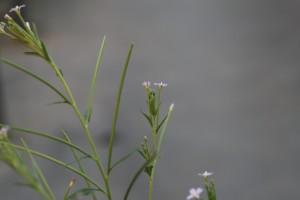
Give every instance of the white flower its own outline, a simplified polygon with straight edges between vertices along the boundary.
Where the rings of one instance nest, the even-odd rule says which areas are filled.
[[[166,87],[168,84],[161,82],[159,83],[155,83],[153,84],[161,88],[162,87]]]
[[[4,28],[0,22],[0,32],[4,31]]]
[[[213,175],[214,173],[213,172],[209,172],[205,171],[204,173],[199,173],[198,175],[203,177],[206,178],[209,176]]]
[[[7,14],[5,14],[4,18],[8,20],[12,18]]]
[[[144,81],[142,85],[146,88],[149,88],[151,86],[151,82],[149,81]]]
[[[31,29],[29,22],[26,22],[26,26],[27,26],[30,31]]]
[[[9,12],[13,12],[13,11],[17,12],[20,11],[21,8],[26,6],[24,5],[17,6],[19,5],[15,6],[17,7],[11,8]]]
[[[200,199],[200,195],[203,191],[203,189],[199,187],[198,188],[194,189],[196,188],[191,188],[189,192],[190,193],[189,196],[188,195],[186,199],[188,200],[196,198],[196,199]]]
[[[172,103],[169,108],[170,111],[172,111],[174,107],[174,105],[176,104]]]

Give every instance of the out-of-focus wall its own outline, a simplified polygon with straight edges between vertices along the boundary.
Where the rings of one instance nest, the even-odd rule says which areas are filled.
[[[135,146],[139,145],[145,135],[150,134],[148,126],[138,110],[146,108],[144,90],[141,84],[145,81],[166,81],[169,85],[163,92],[163,110],[166,111],[171,103],[175,102],[175,108],[170,120],[155,178],[154,199],[185,199],[190,187],[200,186],[202,180],[196,174],[205,170],[214,171],[218,198],[223,200],[236,199],[250,200],[257,199],[294,199],[298,197],[300,174],[300,161],[297,157],[300,150],[300,94],[299,85],[300,81],[299,54],[300,46],[299,9],[300,5],[299,1],[259,0],[246,1],[230,0],[226,1],[218,0],[163,0],[143,1],[131,0],[95,1],[64,0],[66,1],[30,1],[25,8],[28,21],[34,21],[40,30],[40,35],[65,75],[83,113],[88,100],[90,82],[102,37],[106,34],[107,40],[97,84],[92,121],[90,126],[101,156],[105,159],[107,148],[107,139],[112,121],[115,99],[123,65],[130,43],[134,42],[135,46],[129,68],[122,100],[117,132],[118,136],[114,153],[115,160]],[[21,73],[1,63],[1,76],[4,90],[3,99],[6,112],[5,120],[12,124],[45,131],[60,137],[60,130],[64,129],[71,135],[74,142],[78,144],[86,141],[82,131],[70,108],[64,105],[46,105],[60,99],[53,92]],[[61,88],[49,66],[41,60],[23,55],[24,49],[11,41],[1,38],[1,54],[34,71]],[[0,163],[0,189],[1,199],[18,199],[22,196],[31,199],[39,199],[29,189],[19,188],[12,185],[16,177],[12,171]],[[74,175],[52,164],[39,160],[59,198],[63,195],[69,181]],[[138,155],[111,176],[116,199],[120,199],[127,183],[141,161]],[[63,160],[72,161],[68,149],[52,143],[26,135],[22,135],[32,148],[47,152]],[[146,177],[142,177],[134,191],[131,199],[145,199],[147,195]],[[91,167],[92,177],[101,177],[95,169]]]

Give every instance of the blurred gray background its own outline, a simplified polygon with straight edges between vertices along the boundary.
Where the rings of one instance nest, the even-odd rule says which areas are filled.
[[[144,89],[141,84],[145,81],[165,82],[170,85],[163,92],[163,110],[166,111],[171,103],[175,102],[175,109],[170,120],[155,178],[154,199],[185,199],[190,187],[202,186],[202,179],[196,174],[207,170],[215,172],[217,195],[219,200],[288,199],[295,199],[299,198],[300,182],[300,161],[298,155],[300,151],[300,67],[300,29],[299,25],[300,11],[300,2],[296,0],[226,0],[154,0],[150,1],[136,0],[95,0],[81,1],[77,0],[47,1],[31,0],[24,9],[28,21],[34,21],[40,31],[40,36],[47,45],[57,63],[62,69],[83,113],[86,107],[93,70],[102,38],[106,33],[107,39],[94,100],[95,104],[90,127],[102,158],[106,159],[108,137],[112,120],[116,94],[125,58],[131,42],[135,44],[122,97],[114,160],[125,154],[142,141],[144,135],[150,134],[148,125],[138,109],[146,109]],[[83,132],[69,107],[65,105],[48,106],[47,104],[59,100],[58,96],[35,80],[1,63],[1,86],[0,105],[2,122],[47,132],[60,137],[60,129],[66,130],[77,145],[86,142]],[[61,88],[49,66],[44,62],[33,57],[27,57],[22,53],[26,49],[1,36],[1,55],[27,67]],[[40,199],[37,195],[29,189],[17,187],[13,184],[19,180],[14,172],[1,163],[0,168],[0,199]],[[38,159],[58,198],[62,197],[70,179],[75,175],[54,164]],[[130,178],[141,162],[139,155],[135,155],[125,164],[114,172],[112,176],[114,197],[120,200]],[[62,160],[72,161],[69,149],[52,142],[19,133],[14,133],[15,137],[20,135],[25,138],[31,148],[46,152]],[[129,198],[135,200],[147,199],[148,184],[146,176],[142,176]],[[1,1],[1,11],[9,9],[14,1]],[[100,176],[94,168],[90,167],[92,177],[100,181]],[[78,177],[78,189],[83,181]]]

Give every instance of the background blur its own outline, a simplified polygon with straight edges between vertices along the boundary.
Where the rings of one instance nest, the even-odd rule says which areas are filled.
[[[62,69],[83,113],[87,103],[91,79],[102,37],[106,34],[107,40],[97,85],[91,128],[101,156],[105,159],[108,139],[119,81],[127,52],[132,41],[135,45],[126,80],[122,100],[117,132],[118,136],[114,153],[115,160],[139,144],[145,135],[149,135],[148,125],[138,109],[146,109],[144,89],[141,85],[143,81],[165,82],[170,85],[163,91],[163,109],[166,111],[171,103],[175,101],[175,109],[171,117],[164,142],[162,158],[159,162],[155,178],[154,199],[186,199],[189,188],[200,186],[202,179],[197,174],[205,170],[214,171],[218,198],[223,200],[238,199],[244,200],[263,199],[298,199],[300,187],[300,161],[298,156],[300,152],[300,67],[300,25],[300,2],[296,0],[226,0],[151,0],[97,0],[82,1],[78,0],[44,1],[33,0],[20,2],[27,5],[25,9],[27,21],[34,21],[40,31],[40,36]],[[59,136],[61,129],[67,130],[76,144],[86,142],[83,133],[70,108],[64,105],[46,106],[59,99],[53,92],[29,77],[1,63],[0,74],[1,88],[0,95],[2,122],[43,131]],[[48,79],[59,87],[56,77],[47,64],[33,57],[25,57],[23,47],[1,37],[1,56],[11,59]],[[0,199],[40,199],[37,195],[29,189],[14,186],[18,179],[14,172],[0,163]],[[44,160],[41,165],[60,199],[74,174]],[[142,160],[136,155],[113,174],[113,189],[116,199],[120,199],[125,190],[125,186]],[[68,149],[42,139],[23,134],[30,147],[50,154],[60,159],[72,161]],[[142,176],[130,197],[134,200],[146,199],[148,188],[146,176]],[[11,1],[0,1],[2,16],[15,4]],[[99,175],[91,166],[92,175],[96,180]],[[82,181],[78,178],[78,188]]]

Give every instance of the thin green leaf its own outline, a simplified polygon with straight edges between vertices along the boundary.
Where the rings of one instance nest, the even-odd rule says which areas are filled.
[[[0,57],[0,61],[1,61],[16,69],[25,73],[41,82],[47,86],[55,92],[61,97],[65,100],[63,101],[70,103],[70,101],[56,88],[51,84],[44,79],[37,75],[25,68],[9,60],[2,57]]]
[[[153,124],[151,118],[146,114],[142,111],[140,109],[140,111],[148,121],[151,127],[153,127]]]
[[[45,198],[54,200],[55,198],[54,194],[53,194],[52,190],[46,180],[43,174],[34,158],[32,154],[29,150],[27,145],[23,139],[21,139],[21,141],[24,147],[26,152],[28,155],[30,159],[34,169],[38,176],[41,182],[44,186],[48,194],[45,194],[44,190],[43,189],[40,191],[43,196],[45,196]]]
[[[78,198],[79,197],[83,196],[87,196],[95,192],[96,191],[100,191],[99,189],[91,188],[83,188],[85,189],[81,189],[76,191],[70,195],[67,199],[68,200],[74,200]]]
[[[114,142],[115,137],[115,133],[117,122],[119,109],[121,97],[124,83],[127,70],[131,56],[134,45],[132,43],[128,52],[124,67],[120,83],[119,87],[118,94],[115,106],[114,118],[113,120],[111,132],[110,139],[108,155],[108,161],[107,170],[108,172],[111,167],[111,164],[112,154]]]
[[[167,117],[167,115],[166,115],[159,125],[156,130],[156,132],[157,134],[159,130],[162,125],[165,121]]]
[[[62,69],[59,68],[59,73],[60,73],[63,78],[64,76]]]
[[[138,151],[138,148],[134,148],[134,149],[130,151],[127,155],[124,156],[120,159],[114,164],[112,166],[109,171],[110,173],[112,170],[112,169],[126,160],[130,157],[136,152]]]
[[[139,149],[137,149],[137,151],[146,161],[147,159],[147,158],[144,152]]]
[[[45,154],[29,149],[30,152],[35,155],[40,157],[57,164],[66,168],[74,172],[82,177],[86,179],[96,187],[102,192],[105,194],[106,194],[103,188],[96,183],[98,182],[96,182],[88,176],[77,169],[71,166],[67,166],[66,163],[63,162],[59,160]],[[25,151],[25,148],[18,145],[12,144],[4,141],[0,141],[0,144],[6,144],[10,145],[15,148],[20,150]]]
[[[88,153],[79,147],[71,143],[60,138],[54,136],[50,134],[46,134],[41,132],[35,131],[28,129],[23,128],[14,126],[10,126],[9,125],[10,129],[23,132],[47,138],[52,140],[55,141],[62,143],[77,150],[87,156],[88,156],[94,160],[94,158]],[[0,124],[2,125],[0,126],[6,126],[4,125]]]
[[[69,104],[69,102],[63,101],[57,101],[55,102],[54,102],[46,104],[47,105],[52,105],[61,104],[65,104],[63,103]]]
[[[51,62],[51,58],[50,55],[49,55],[45,45],[42,41],[40,41],[43,52],[44,58],[49,62]]]
[[[85,123],[88,124],[89,124],[91,117],[92,112],[92,108],[90,107],[89,106],[84,115]]]
[[[41,57],[41,55],[36,52],[24,52],[25,55],[34,56]]]
[[[34,24],[36,23],[32,23],[32,32],[33,32],[35,37],[37,41],[40,41],[38,34],[36,25]]]
[[[156,160],[157,154],[157,152],[154,152],[151,158],[145,162],[143,164],[138,170],[133,177],[128,187],[124,196],[124,200],[128,200],[127,199],[131,190],[137,179],[141,174],[144,170],[146,166],[148,166],[155,158]]]
[[[65,164],[68,165],[68,166],[73,164],[77,162],[78,164],[78,161],[82,161],[81,160],[86,158],[90,158],[90,156],[82,156],[84,157],[79,157],[75,160]]]
[[[73,155],[76,160],[77,163],[79,167],[81,172],[84,174],[86,174],[86,172],[83,165],[82,166],[81,160],[78,156],[74,148],[70,147]],[[66,132],[63,130],[62,129],[62,133],[67,141],[70,143],[71,143],[71,141],[68,136]],[[86,179],[85,178],[86,185],[87,183],[88,188],[92,188],[91,183]],[[97,198],[95,194],[93,193],[92,195],[94,200],[97,200]],[[68,191],[69,193],[69,188]]]
[[[88,106],[86,118],[85,120],[86,124],[89,124],[91,116],[92,110],[92,104],[95,88],[96,82],[98,75],[99,68],[101,60],[104,47],[105,42],[106,40],[106,36],[104,36],[102,42],[98,56],[97,61],[94,72],[93,77],[91,89],[90,93]]]

